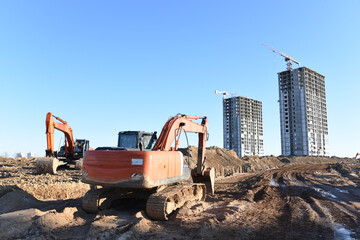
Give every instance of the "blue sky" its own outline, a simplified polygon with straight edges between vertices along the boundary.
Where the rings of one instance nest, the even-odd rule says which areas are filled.
[[[2,111],[0,121],[0,156],[6,152],[11,155],[17,152],[34,152],[39,156],[43,155],[46,147],[45,130],[45,117],[47,112],[51,112],[67,121],[73,129],[75,138],[89,138],[92,147],[116,145],[117,133],[122,130],[161,131],[163,125],[169,117],[179,113],[208,116],[210,137],[208,144],[222,147],[222,97],[214,93],[215,89],[228,91],[259,100],[263,102],[264,135],[264,150],[267,155],[281,153],[277,73],[286,69],[283,58],[262,46],[263,41],[300,61],[302,65],[325,75],[328,113],[330,150],[331,155],[354,157],[360,150],[359,72],[360,38],[360,2],[356,0],[338,1],[325,0],[313,1],[83,1],[15,1],[0,1],[0,106]],[[64,135],[57,131],[55,140],[57,146]],[[192,139],[191,144],[196,145],[196,140]]]

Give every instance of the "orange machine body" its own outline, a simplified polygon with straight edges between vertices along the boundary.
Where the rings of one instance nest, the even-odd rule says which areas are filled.
[[[200,119],[198,116],[178,115],[171,118],[166,122],[158,139],[151,151],[125,150],[116,151],[106,150],[98,150],[86,152],[83,163],[83,168],[82,181],[94,185],[130,188],[151,188],[166,184],[178,182],[191,178],[191,175],[203,176],[209,173],[204,164],[205,160],[206,141],[208,136],[207,127],[208,129],[208,121],[206,117],[202,118],[201,124],[193,122],[192,119]],[[184,164],[182,152],[177,151],[179,144],[179,137],[182,132],[187,132],[198,133],[199,137],[198,146],[198,159],[195,171],[190,173],[189,167]]]
[[[85,153],[85,161],[83,167],[83,177],[82,181],[86,183],[105,186],[131,188],[151,188],[171,183],[180,181],[191,178],[188,166],[184,166],[183,156],[180,151],[108,151],[89,151]]]

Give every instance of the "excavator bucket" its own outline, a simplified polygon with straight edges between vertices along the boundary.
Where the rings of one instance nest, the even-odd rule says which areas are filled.
[[[52,157],[44,157],[42,158],[37,158],[36,163],[36,172],[40,174],[50,173],[51,174],[56,174],[58,166],[65,165],[66,163],[62,161],[60,161],[56,158]]]
[[[197,174],[195,171],[192,171],[192,176],[194,184],[195,183],[201,183],[205,184],[207,194],[213,195],[214,193],[215,171],[215,169],[213,168],[207,168],[202,175]]]

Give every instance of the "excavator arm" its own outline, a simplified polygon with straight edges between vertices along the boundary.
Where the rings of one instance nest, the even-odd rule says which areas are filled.
[[[51,157],[55,155],[54,148],[54,129],[56,129],[64,133],[65,137],[65,150],[66,156],[74,153],[75,143],[73,136],[73,133],[71,128],[67,123],[67,122],[58,117],[54,116],[51,112],[48,112],[46,118],[46,126],[47,146],[46,155],[47,157]],[[55,123],[54,118],[59,121],[60,122],[56,122]]]
[[[158,150],[163,151],[176,151],[180,143],[179,140],[180,135],[183,131],[188,132],[197,133],[199,134],[198,151],[198,164],[197,171],[202,173],[203,169],[202,166],[204,162],[206,146],[208,122],[207,117],[203,117],[201,124],[196,123],[190,120],[192,119],[196,119],[194,120],[201,119],[197,116],[178,115],[171,118],[166,122],[158,139],[152,150],[154,151]],[[171,147],[174,141],[175,141],[175,146]]]
[[[207,187],[208,191],[212,194],[214,194],[214,187],[215,169],[211,168],[207,168],[205,165],[205,159],[206,143],[208,136],[208,121],[207,117],[198,118],[200,117],[195,116],[178,115],[169,119],[164,126],[160,135],[155,145],[152,150],[155,151],[176,151],[179,145],[179,138],[182,131],[188,132],[199,133],[198,146],[198,154],[197,165],[196,169],[192,169],[192,175],[194,182],[203,182]],[[192,119],[197,120],[202,119],[201,125],[192,121]],[[175,146],[171,147],[174,142],[175,140]]]

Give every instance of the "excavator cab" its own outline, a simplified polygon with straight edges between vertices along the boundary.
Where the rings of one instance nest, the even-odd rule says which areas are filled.
[[[157,139],[157,135],[156,137],[157,132],[131,131],[120,131],[118,135],[118,147],[129,149],[130,149],[151,150]]]
[[[73,158],[78,159],[83,158],[85,151],[88,151],[89,149],[89,140],[83,139],[76,139],[74,152],[73,157]]]
[[[157,132],[131,131],[121,131],[118,135],[118,143],[117,147],[99,147],[94,150],[99,151],[110,150],[113,151],[150,151],[153,147],[157,139]]]
[[[66,154],[65,145],[61,146],[59,151],[57,152],[57,156],[55,157],[64,158],[74,159],[76,160],[82,158],[83,158],[84,153],[89,150],[89,140],[83,139],[76,139],[75,143],[74,152],[73,154],[69,153],[68,156]]]

